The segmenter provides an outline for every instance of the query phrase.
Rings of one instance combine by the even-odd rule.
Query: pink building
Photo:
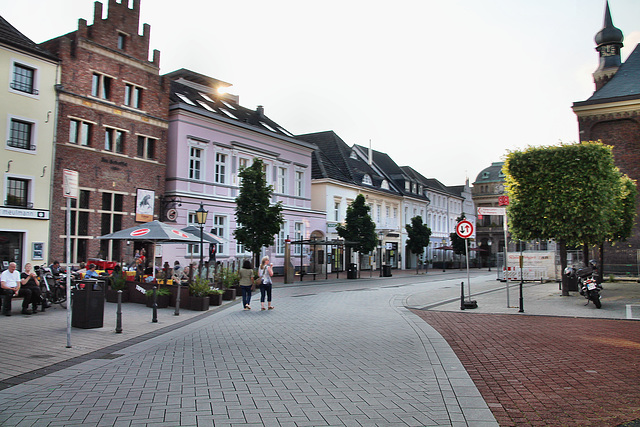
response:
[[[284,264],[284,241],[288,237],[292,240],[315,238],[324,239],[326,226],[325,213],[311,210],[311,157],[316,145],[299,140],[265,115],[263,106],[253,110],[240,106],[236,96],[227,94],[222,90],[232,85],[182,68],[164,76],[171,81],[171,97],[169,111],[169,123],[165,196],[162,205],[162,221],[173,222],[180,228],[196,224],[195,213],[202,202],[208,214],[205,230],[222,238],[225,242],[217,245],[216,261],[242,260],[251,256],[234,238],[236,199],[239,193],[238,171],[251,164],[255,157],[265,162],[267,181],[274,187],[273,202],[282,201],[285,222],[273,246],[263,249],[263,254],[269,255],[277,272],[281,272]],[[183,265],[200,259],[199,245],[163,245],[162,259],[171,263],[177,259]],[[292,255],[306,259],[308,248],[292,247]],[[204,248],[204,259],[208,261],[210,248],[207,243]]]

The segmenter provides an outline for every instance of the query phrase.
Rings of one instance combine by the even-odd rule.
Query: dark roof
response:
[[[232,84],[195,72],[184,68],[182,68],[166,74],[163,76],[173,81],[183,78],[185,79],[202,85],[211,87],[212,89],[216,89],[220,87],[226,88],[232,86]]]
[[[505,162],[493,162],[489,167],[484,169],[478,174],[474,183],[472,184],[474,185],[482,183],[501,182],[505,180],[504,176],[502,173],[502,168]]]
[[[291,138],[294,136],[281,126],[264,115],[264,109],[260,106],[255,110],[244,107],[240,105],[232,98],[212,92],[204,94],[208,97],[206,98],[202,95],[203,91],[182,83],[171,81],[170,105],[180,103],[189,105],[204,112],[212,113],[229,120],[244,123],[260,129]],[[189,100],[190,102],[185,101],[181,96]]]
[[[24,51],[49,60],[58,61],[57,57],[31,40],[6,21],[1,15],[0,17],[0,42],[22,51]]]
[[[318,149],[314,153],[312,160],[312,179],[333,179],[355,185],[359,186],[363,186],[363,178],[365,174],[369,175],[372,181],[372,188],[377,190],[394,194],[399,193],[391,183],[389,190],[381,188],[383,180],[389,180],[378,173],[365,161],[359,156],[352,158],[351,154],[353,150],[333,131],[326,131],[322,132],[298,135],[295,138],[317,145]]]
[[[598,90],[586,101],[573,103],[576,106],[594,104],[631,99],[635,99],[640,97],[640,43],[620,67],[611,80]]]
[[[431,189],[431,190],[454,195],[458,195],[448,190],[450,189],[435,178],[427,178],[425,177],[410,166],[402,166],[401,168],[407,175],[415,180],[421,184],[427,189]]]

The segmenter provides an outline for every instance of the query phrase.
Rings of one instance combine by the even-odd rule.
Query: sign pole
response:
[[[76,171],[65,169],[63,171],[63,195],[66,199],[66,229],[67,233],[66,238],[66,249],[67,271],[66,277],[67,315],[67,348],[71,348],[71,325],[72,321],[71,302],[71,236],[70,232],[71,226],[71,216],[70,212],[71,208],[71,199],[74,198],[78,202],[79,194],[79,190],[78,186],[79,178],[79,173]]]
[[[469,239],[465,238],[465,253],[466,261],[467,277],[467,281],[468,285],[467,285],[469,297],[469,301],[471,301],[470,279],[469,265],[468,250],[468,240]]]

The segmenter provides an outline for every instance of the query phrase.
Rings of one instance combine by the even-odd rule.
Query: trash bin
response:
[[[564,279],[565,278],[566,278],[568,285],[568,291],[571,291],[576,292],[579,290],[578,287],[578,276],[575,274],[571,275],[567,275],[567,274],[563,272]]]
[[[348,268],[347,269],[347,279],[357,279],[357,264],[353,263],[350,263]]]
[[[383,270],[383,277],[392,277],[391,269],[391,265],[384,265],[382,266]]]
[[[104,281],[95,279],[88,279],[75,282],[76,286],[72,291],[71,299],[72,307],[72,327],[87,329],[92,328],[99,328],[103,327],[105,297]]]

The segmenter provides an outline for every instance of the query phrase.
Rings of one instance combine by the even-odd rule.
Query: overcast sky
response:
[[[141,23],[151,24],[151,48],[161,50],[161,74],[183,67],[233,84],[229,91],[240,96],[240,104],[252,108],[264,104],[266,115],[294,134],[333,130],[348,144],[361,144],[389,154],[400,165],[409,165],[426,176],[436,178],[448,185],[461,185],[468,176],[473,183],[478,173],[492,162],[502,160],[507,151],[534,145],[549,145],[578,140],[577,120],[571,109],[572,102],[586,100],[595,90],[591,75],[599,63],[593,36],[602,28],[606,0],[397,0],[393,1],[331,0],[316,2],[300,0],[180,0],[142,0]],[[0,14],[19,30],[37,43],[76,30],[79,17],[93,23],[93,0],[0,0]],[[613,22],[625,35],[624,59],[640,41],[640,0],[610,0]]]

